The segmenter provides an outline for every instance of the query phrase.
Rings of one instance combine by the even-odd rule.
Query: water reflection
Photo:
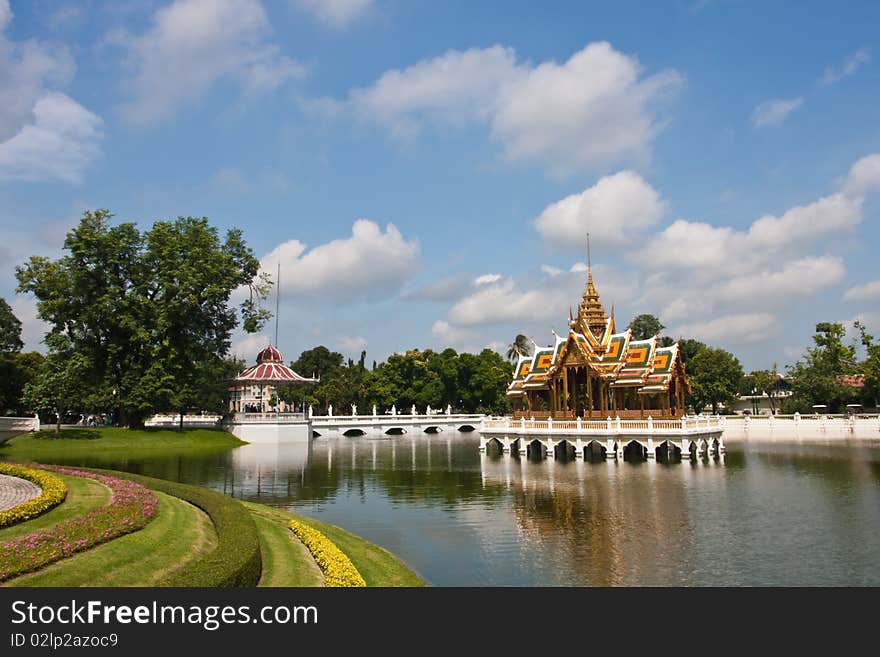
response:
[[[99,453],[75,463],[119,468],[215,488],[231,495],[302,512],[345,527],[384,546],[402,557],[430,582],[439,585],[843,585],[880,584],[880,450],[876,447],[729,443],[726,455],[681,462],[594,460],[524,456],[489,450],[479,453],[479,435],[442,434],[326,439],[291,445],[247,445],[221,455],[102,461]]]

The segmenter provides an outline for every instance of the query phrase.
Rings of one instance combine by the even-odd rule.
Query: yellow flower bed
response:
[[[294,519],[289,522],[289,527],[294,533],[306,546],[325,575],[325,582],[328,587],[366,587],[366,582],[350,560],[335,544],[319,531]]]
[[[34,518],[56,506],[65,500],[67,493],[67,487],[61,479],[49,472],[6,463],[0,463],[0,474],[18,477],[31,481],[41,487],[42,491],[39,496],[5,511],[0,511],[0,528],[8,526]]]

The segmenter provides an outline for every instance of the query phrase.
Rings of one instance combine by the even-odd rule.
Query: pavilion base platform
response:
[[[596,458],[623,459],[628,454],[639,460],[654,458],[666,460],[692,459],[702,455],[720,454],[725,451],[721,418],[717,416],[698,416],[669,420],[624,420],[618,417],[595,420],[554,421],[551,417],[546,420],[513,420],[509,418],[485,420],[481,426],[480,450],[484,452],[493,440],[500,446],[502,452],[517,451],[520,455],[537,454],[548,457],[565,455],[592,460]]]
[[[235,413],[223,423],[224,428],[241,440],[250,443],[278,444],[302,442],[308,443],[313,436],[312,425],[310,420],[301,414],[249,413]]]

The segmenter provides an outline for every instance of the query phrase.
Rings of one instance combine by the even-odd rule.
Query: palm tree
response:
[[[509,361],[513,362],[521,355],[526,356],[530,355],[531,351],[528,338],[524,335],[518,334],[513,343],[510,344],[507,351],[506,356]]]

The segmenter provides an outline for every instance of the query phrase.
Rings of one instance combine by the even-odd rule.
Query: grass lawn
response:
[[[262,556],[263,571],[258,586],[265,587],[319,587],[324,585],[323,574],[308,550],[283,523],[263,516],[259,511],[251,510],[259,533]]]
[[[53,430],[44,430],[15,437],[0,446],[0,459],[21,461],[32,460],[45,463],[55,460],[64,461],[72,458],[83,457],[103,460],[118,459],[135,459],[153,456],[170,456],[186,454],[219,453],[244,444],[230,433],[221,430],[205,429],[149,429],[135,430],[123,428],[108,427],[104,428],[78,428],[62,429],[60,436],[56,438]]]
[[[416,574],[385,549],[340,528],[308,517],[249,502],[241,502],[257,517],[281,524],[291,537],[295,538],[286,525],[290,519],[296,519],[320,531],[332,541],[347,555],[363,577],[369,587],[404,587],[425,586],[424,581]]]
[[[157,491],[159,502],[159,515],[141,530],[123,536],[32,573],[5,582],[4,586],[116,586],[154,586],[169,575],[186,567],[188,563],[215,548],[217,537],[209,517],[198,508],[184,501]]]
[[[68,489],[68,493],[64,502],[48,512],[31,520],[13,525],[0,530],[0,543],[46,528],[73,517],[84,515],[96,508],[109,504],[112,492],[104,485],[92,479],[54,473],[53,474],[63,480]]]

